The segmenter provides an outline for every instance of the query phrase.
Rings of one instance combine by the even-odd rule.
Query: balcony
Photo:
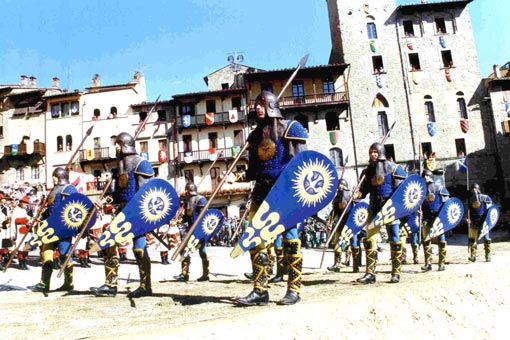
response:
[[[79,155],[79,161],[81,162],[92,161],[105,160],[109,160],[113,157],[110,157],[110,147],[102,147],[104,148],[84,149],[80,150]]]
[[[238,155],[233,150],[232,146],[231,148],[216,148],[215,154],[210,152],[209,150],[203,150],[183,152],[178,153],[177,163],[185,163],[189,164],[194,163],[207,162],[214,161],[216,158],[225,160],[234,158]],[[247,153],[246,153],[241,157],[247,157]],[[239,147],[240,152],[241,147]]]
[[[331,94],[316,94],[300,96],[281,97],[279,101],[280,106],[282,109],[287,108],[297,107],[314,106],[324,106],[344,103],[348,103],[348,99],[347,92],[336,92]]]
[[[232,124],[229,119],[229,112],[228,111],[224,112],[216,112],[214,115],[214,121],[213,125]],[[210,126],[205,123],[205,115],[191,115],[191,123],[189,128],[194,127],[199,127]],[[246,119],[246,114],[244,110],[237,110],[238,114],[237,123],[244,123]],[[182,122],[182,115],[180,115],[176,122],[177,128],[182,129],[184,128]]]

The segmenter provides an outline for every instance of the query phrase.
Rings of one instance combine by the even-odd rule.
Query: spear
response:
[[[135,132],[133,139],[136,140],[145,127],[150,117],[158,103],[161,96],[162,95],[159,95],[148,113],[147,114],[145,118],[139,125]]]
[[[4,269],[4,272],[6,272],[20,248],[24,242],[27,236],[35,227],[35,226],[39,224],[39,220],[41,215],[46,208],[48,203],[48,197],[52,195],[52,194],[55,189],[55,184],[49,194],[45,197],[43,201],[39,207],[35,215],[29,223],[27,232],[25,233],[16,247],[12,252],[9,260]],[[67,173],[71,169],[73,161],[80,149],[83,145],[85,141],[90,135],[93,128],[93,124],[87,131],[81,142],[74,152],[71,156],[65,168]]]
[[[173,254],[171,259],[174,260],[176,259],[178,255],[186,246],[194,231],[197,227],[198,223],[201,219],[225,182],[239,160],[250,145],[247,141],[238,154],[220,182],[204,207],[198,216],[193,224],[188,231],[177,250]],[[296,69],[290,77],[287,82],[282,89],[280,93],[277,97],[278,99],[281,97],[285,90],[296,76],[298,71],[305,65],[308,58],[308,54],[301,58]]]

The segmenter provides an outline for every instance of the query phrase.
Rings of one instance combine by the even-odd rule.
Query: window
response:
[[[19,167],[17,168],[16,169],[16,179],[19,183],[19,181],[24,181],[25,179],[24,171],[24,167]]]
[[[264,83],[261,87],[261,90],[264,91],[268,91],[272,93],[273,93],[273,89],[272,84],[268,83]]]
[[[392,144],[386,144],[385,146],[384,144],[386,158],[391,161],[395,161],[395,154],[394,145]]]
[[[442,17],[438,18],[435,18],[436,33],[439,34],[447,33],[446,28],[445,19]]]
[[[161,150],[167,150],[167,141],[165,139],[161,139],[159,140],[158,141],[158,149]]]
[[[404,35],[407,37],[414,37],[414,29],[412,20],[405,20],[403,21]]]
[[[464,98],[459,98],[457,99],[458,109],[459,115],[461,119],[468,119],[468,116],[466,104]]]
[[[100,137],[95,137],[93,140],[94,144],[94,148],[96,149],[101,148],[101,142]]]
[[[368,39],[377,39],[377,33],[376,24],[372,22],[368,23],[367,24],[367,31]]]
[[[3,134],[4,129],[3,131],[3,126],[0,126],[0,138],[4,138],[4,132]]]
[[[418,53],[409,53],[409,61],[411,68],[411,70],[421,70],[421,67]]]
[[[457,155],[461,156],[464,155],[464,156],[467,155],[466,150],[465,140],[462,138],[460,139],[455,139],[455,142]]]
[[[427,96],[424,97],[425,101],[424,103],[425,109],[425,113],[427,116],[427,122],[433,122],[437,121],[435,119],[434,106],[432,101],[432,97],[427,95]]]
[[[183,104],[181,107],[181,115],[187,115],[185,114],[193,115],[194,113],[193,107],[192,104]]]
[[[388,124],[387,116],[385,111],[379,111],[377,115],[377,116],[378,129],[380,137],[384,137],[388,132],[389,131]]]
[[[62,103],[61,106],[61,117],[65,117],[70,115],[70,104],[68,103]]]
[[[234,145],[237,146],[243,146],[244,144],[244,137],[243,130],[234,130]]]
[[[422,157],[424,159],[429,155],[432,153],[432,147],[430,142],[423,142],[425,143],[421,143],[421,147]]]
[[[145,153],[148,152],[148,142],[146,141],[142,141],[144,142],[140,142],[140,151],[141,153]]]
[[[113,134],[110,138],[110,146],[115,147],[116,145],[116,136],[114,135]]]
[[[453,67],[454,66],[452,58],[452,55],[450,50],[443,50],[445,51],[441,51],[443,66],[445,68]]]
[[[63,152],[63,137],[61,136],[57,136],[57,152]]]
[[[193,169],[185,169],[184,172],[184,176],[186,180],[187,183],[193,183],[194,181],[194,174]]]
[[[336,148],[336,147],[329,150],[330,158],[336,168],[343,166],[344,166],[343,156],[343,152],[340,148]]]
[[[384,67],[383,60],[382,56],[372,56],[372,61],[374,73],[380,73],[384,72]]]
[[[235,109],[240,110],[242,105],[241,102],[241,97],[234,97],[231,99],[232,103],[232,109]]]
[[[229,89],[229,84],[227,83],[222,83],[221,86],[222,90],[226,90]]]
[[[218,167],[213,167],[210,172],[211,178],[212,181],[218,178],[220,173],[220,168]]]
[[[66,135],[66,151],[72,151],[72,136],[70,135]]]
[[[78,101],[75,101],[71,102],[71,115],[79,115],[79,103]]]
[[[295,81],[293,82],[292,83],[292,92],[293,98],[295,103],[303,103],[304,101],[304,86],[302,81]]]
[[[92,119],[94,120],[98,120],[100,116],[100,110],[96,108],[95,110],[94,108],[93,115]]]
[[[40,179],[40,175],[39,166],[33,166],[35,167],[31,167],[31,178],[32,180],[36,180]]]
[[[206,112],[216,112],[216,101],[214,100],[207,100],[206,103]]]
[[[327,78],[323,80],[323,93],[326,94],[333,94],[335,93],[334,84],[333,80],[331,78]]]
[[[139,112],[139,122],[143,122],[146,118],[147,116],[147,112],[141,111],[143,112]]]
[[[327,131],[340,130],[339,117],[339,113],[337,112],[327,112],[325,116],[326,124],[326,129]]]
[[[161,122],[167,120],[166,114],[166,110],[159,110],[157,111],[158,117],[158,119],[157,120]]]
[[[190,135],[184,135],[182,136],[183,144],[183,151],[186,152],[191,152],[192,150],[192,136]]]
[[[117,114],[117,108],[114,106],[113,105],[110,109],[110,113],[108,117],[110,119],[116,118]]]
[[[295,120],[299,122],[307,131],[309,131],[308,122],[308,117],[306,115],[302,114],[298,114],[295,118]]]
[[[218,137],[216,132],[212,132],[214,133],[208,133],[209,147],[210,148],[217,148]]]
[[[52,104],[51,107],[51,117],[54,118],[59,118],[60,116],[60,104]]]

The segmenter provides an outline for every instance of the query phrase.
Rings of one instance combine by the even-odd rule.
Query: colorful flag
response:
[[[457,167],[458,171],[463,172],[465,172],[464,173],[468,171],[468,167],[465,158],[461,158],[457,160]]]

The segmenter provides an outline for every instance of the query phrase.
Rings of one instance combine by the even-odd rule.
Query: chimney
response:
[[[499,65],[496,64],[494,65],[493,66],[494,75],[496,79],[501,78],[501,74],[500,70]]]
[[[57,77],[53,77],[52,80],[52,86],[53,88],[57,88],[58,89],[60,85],[60,83],[59,85],[60,79]]]
[[[95,74],[92,80],[92,87],[99,87],[100,85],[100,78],[99,74]]]
[[[28,77],[25,75],[21,75],[20,78],[20,86],[23,87],[27,87],[28,81]]]
[[[37,86],[37,78],[34,76],[32,76],[28,79],[30,80],[30,84],[29,87],[32,88],[36,88]]]

